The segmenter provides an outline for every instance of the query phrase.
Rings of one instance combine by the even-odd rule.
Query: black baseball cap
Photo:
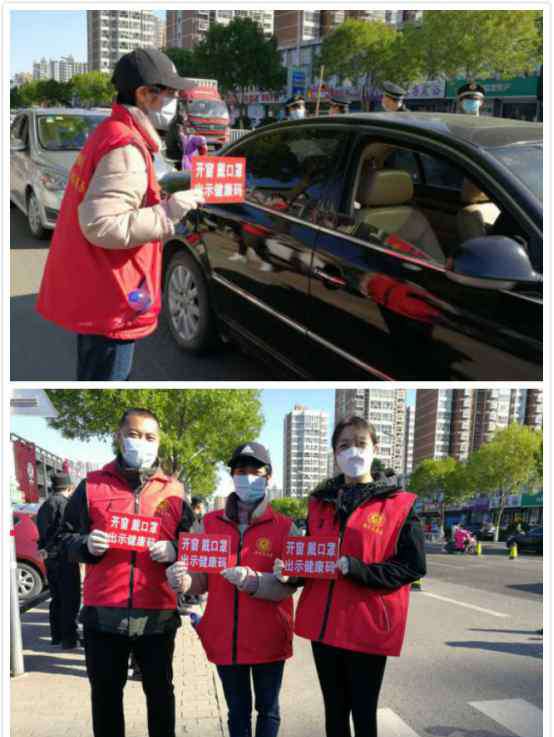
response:
[[[268,450],[261,444],[254,442],[250,442],[238,446],[233,453],[231,458],[228,463],[228,465],[232,470],[240,460],[254,460],[266,466],[271,470],[271,461]]]
[[[57,492],[62,491],[69,488],[73,485],[70,475],[61,471],[57,471],[52,474],[51,478],[52,482],[52,488],[53,492]]]
[[[145,49],[140,48],[122,56],[116,64],[113,72],[112,81],[118,92],[132,92],[141,86],[157,86],[180,90],[185,88],[186,84],[184,78],[180,77],[175,66],[169,57],[159,50],[150,48]]]

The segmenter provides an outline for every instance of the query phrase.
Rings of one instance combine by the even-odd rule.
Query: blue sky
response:
[[[10,56],[10,76],[23,72],[32,72],[32,63],[43,57],[57,59],[62,56],[73,55],[76,61],[87,62],[86,10],[64,11],[30,11],[11,11]],[[159,10],[154,13],[165,20],[165,10]]]
[[[293,409],[295,404],[300,404],[312,409],[324,410],[330,415],[329,427],[332,428],[334,417],[334,389],[306,390],[302,389],[296,390],[289,389],[277,390],[271,389],[262,391],[262,404],[265,421],[259,441],[269,448],[274,468],[274,478],[280,487],[282,481],[283,445],[283,419],[286,413]],[[33,417],[16,417],[11,417],[11,431],[59,456],[73,460],[89,461],[102,464],[108,462],[112,456],[110,441],[92,440],[88,443],[65,439],[58,431],[51,428],[44,419]],[[228,487],[227,474],[222,471],[220,485],[221,491]],[[408,391],[408,404],[414,405],[415,391]]]

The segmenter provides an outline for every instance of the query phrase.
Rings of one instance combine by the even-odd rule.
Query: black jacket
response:
[[[426,574],[426,566],[424,536],[420,520],[412,508],[400,532],[396,554],[382,563],[366,564],[354,557],[348,556],[350,565],[348,577],[372,588],[394,589],[417,580]],[[365,501],[375,496],[389,496],[401,488],[393,471],[387,471],[376,476],[373,482],[346,487],[343,474],[323,482],[310,495],[317,499],[334,505],[342,532],[346,526],[347,520],[354,510]],[[348,494],[340,494],[341,489],[348,489]]]
[[[55,557],[61,547],[61,536],[64,512],[68,503],[68,498],[60,493],[53,493],[42,503],[37,513],[36,522],[39,533],[38,548],[47,550],[49,557]]]

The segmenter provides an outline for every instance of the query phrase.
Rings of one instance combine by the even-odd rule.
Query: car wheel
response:
[[[184,252],[177,252],[171,259],[167,268],[164,293],[164,306],[172,335],[179,347],[190,352],[201,353],[211,348],[214,344],[217,336],[215,320],[210,304],[206,282],[200,268],[192,256]]]
[[[43,582],[39,573],[30,565],[19,560],[17,563],[17,573],[18,595],[20,601],[25,601],[36,596],[42,592],[43,588]]]
[[[44,228],[41,218],[39,202],[34,192],[30,192],[27,202],[27,214],[29,229],[34,237],[40,240],[45,240],[50,236],[50,232]]]

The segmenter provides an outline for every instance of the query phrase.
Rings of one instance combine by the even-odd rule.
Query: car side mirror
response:
[[[27,149],[27,145],[22,141],[17,141],[16,143],[12,142],[10,145],[10,151],[13,152],[25,151]]]
[[[511,289],[518,284],[539,284],[542,280],[542,276],[534,271],[524,246],[516,240],[503,236],[483,236],[465,241],[452,256],[447,259],[446,274],[451,281],[476,288],[505,290]]]

